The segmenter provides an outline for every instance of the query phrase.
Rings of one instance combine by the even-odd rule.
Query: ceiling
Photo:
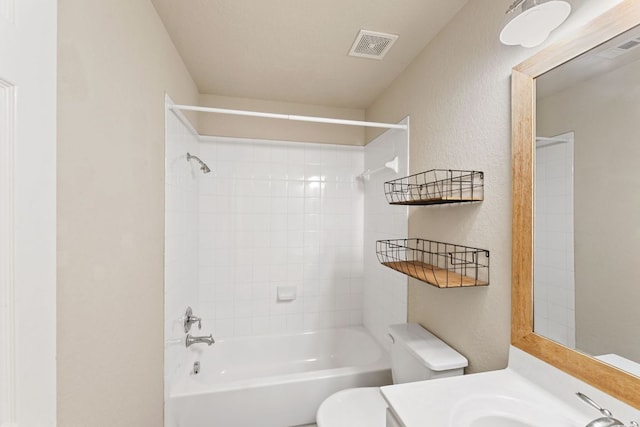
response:
[[[201,93],[218,95],[361,109],[369,106],[386,87],[405,69],[424,47],[451,19],[468,0],[151,0],[159,14]],[[396,34],[400,36],[382,61],[347,56],[352,44],[360,29]]]

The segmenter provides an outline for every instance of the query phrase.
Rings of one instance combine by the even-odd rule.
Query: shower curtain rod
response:
[[[551,143],[555,142],[558,143],[562,143],[569,142],[569,140],[564,138],[556,137],[543,137],[537,136],[536,138],[536,142],[547,142]]]
[[[401,124],[393,124],[352,120],[306,116],[258,112],[239,110],[217,108],[181,105],[172,105],[171,109],[224,114],[268,118],[321,123],[381,128],[407,130],[407,125]]]

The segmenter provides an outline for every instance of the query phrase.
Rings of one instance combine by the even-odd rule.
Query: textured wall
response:
[[[164,96],[167,91],[177,103],[197,103],[197,92],[149,0],[115,0],[107,1],[61,0],[59,6],[58,151],[58,261],[57,342],[58,426],[161,426],[163,422],[163,360],[164,128]]]
[[[510,330],[511,244],[511,221],[510,78],[511,68],[538,50],[504,46],[497,41],[502,18],[511,0],[475,0],[469,2],[390,87],[367,111],[367,120],[394,122],[411,115],[410,173],[436,168],[477,169],[485,172],[485,201],[478,204],[414,208],[410,210],[409,235],[484,248],[491,251],[491,283],[488,287],[454,290],[437,289],[414,280],[410,280],[409,299],[409,320],[419,322],[465,355],[470,360],[469,373],[505,367],[507,361]],[[618,1],[585,1],[573,1],[575,11],[562,28],[554,33],[548,43],[562,37]],[[367,130],[367,141],[379,133]]]
[[[412,279],[409,286],[408,319],[418,322],[458,350],[470,360],[469,372],[497,369],[506,366],[510,328],[510,169],[510,70],[518,61],[514,53],[525,59],[523,52],[499,45],[497,36],[500,17],[508,2],[474,1],[469,3],[367,112],[367,120],[397,120],[406,115],[411,115],[410,174],[435,168],[480,170],[485,172],[485,202],[474,204],[410,208],[409,236],[479,247],[491,251],[491,284],[487,287],[448,290],[435,288]]]

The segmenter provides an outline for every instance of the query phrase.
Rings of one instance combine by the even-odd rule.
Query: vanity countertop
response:
[[[604,407],[611,409],[615,416],[627,424],[639,415],[638,411],[610,397],[540,361],[512,347],[509,369],[434,380],[387,386],[381,388],[382,394],[400,422],[406,427],[467,427],[492,425],[526,427],[583,427],[599,416],[598,412],[581,401],[574,394],[579,391],[584,392]]]
[[[382,387],[382,394],[405,427],[463,427],[473,425],[473,421],[480,417],[495,416],[501,415],[510,419],[522,418],[530,421],[533,426],[542,425],[546,427],[583,427],[592,419],[585,415],[559,402],[551,394],[531,383],[511,369],[431,381],[426,381]]]

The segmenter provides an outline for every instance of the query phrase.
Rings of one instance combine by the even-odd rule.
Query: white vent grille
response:
[[[349,54],[350,56],[381,60],[386,54],[398,38],[397,35],[383,33],[364,30],[360,30],[354,42]]]
[[[621,55],[639,46],[640,46],[640,37],[637,37],[627,40],[619,45],[603,51],[597,54],[597,56],[608,59],[612,59]]]

